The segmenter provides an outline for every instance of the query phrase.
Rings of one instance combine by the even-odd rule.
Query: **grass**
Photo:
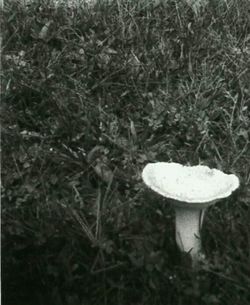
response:
[[[250,195],[249,191],[250,173],[250,85],[250,39],[249,0],[209,2],[196,14],[184,1],[167,1],[157,4],[124,0],[100,2],[93,6],[68,9],[63,5],[56,7],[50,1],[36,1],[25,8],[13,0],[5,1],[2,17],[2,93],[2,260],[3,304],[8,305],[34,304],[49,305],[89,305],[208,304],[250,304]],[[185,164],[203,164],[236,174],[240,179],[241,187],[233,196],[210,208],[206,216],[202,235],[207,261],[197,272],[190,270],[188,258],[182,258],[175,245],[173,211],[163,199],[149,191],[142,182],[140,174],[146,163],[157,161],[173,161]]]

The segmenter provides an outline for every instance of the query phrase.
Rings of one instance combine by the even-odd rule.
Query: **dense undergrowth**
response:
[[[248,0],[228,1],[208,1],[198,15],[184,1],[166,1],[157,5],[125,0],[98,3],[93,7],[67,8],[63,5],[56,7],[50,1],[35,1],[27,7],[19,5],[17,0],[5,1],[2,22],[2,152],[2,262],[3,304],[101,305],[208,304],[250,304],[250,144],[250,18],[250,5]],[[147,190],[140,179],[143,165],[156,161],[173,161],[192,165],[203,164],[236,174],[240,179],[241,187],[234,195],[211,208],[207,213],[202,234],[207,261],[196,273],[190,269],[188,259],[181,257],[175,245],[173,211],[164,200]]]

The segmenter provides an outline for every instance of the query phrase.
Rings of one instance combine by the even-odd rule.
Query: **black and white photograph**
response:
[[[0,0],[0,57],[1,161],[1,305],[250,305],[250,0]]]

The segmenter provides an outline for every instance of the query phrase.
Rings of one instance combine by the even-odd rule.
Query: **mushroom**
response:
[[[194,265],[202,258],[201,248],[201,242],[200,233],[206,208],[223,198],[230,196],[233,191],[237,189],[239,185],[239,181],[238,177],[232,174],[226,174],[219,170],[213,169],[203,165],[193,166],[184,166],[178,163],[157,162],[147,164],[143,170],[142,177],[145,184],[150,188],[156,192],[167,198],[174,208],[176,220],[175,224],[176,236],[176,243],[181,251],[190,253]]]

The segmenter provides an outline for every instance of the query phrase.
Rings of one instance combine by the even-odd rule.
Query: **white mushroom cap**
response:
[[[146,165],[142,173],[143,180],[147,186],[156,192],[171,200],[171,201],[180,206],[184,205],[192,208],[204,208],[214,203],[220,199],[227,197],[235,190],[239,187],[239,181],[238,177],[232,174],[226,174],[219,170],[215,169],[211,169],[208,167],[203,165],[193,166],[186,166],[176,163],[156,162],[158,163],[150,163]]]

